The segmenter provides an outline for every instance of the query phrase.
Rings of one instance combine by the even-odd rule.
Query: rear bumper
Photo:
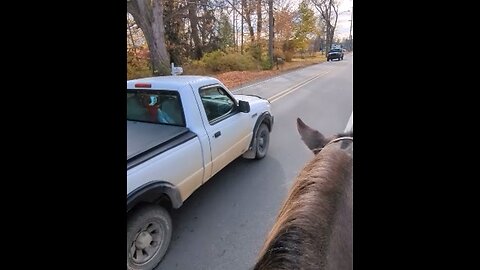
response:
[[[335,59],[343,57],[339,54],[331,54],[333,55],[328,55],[327,58],[330,59]]]

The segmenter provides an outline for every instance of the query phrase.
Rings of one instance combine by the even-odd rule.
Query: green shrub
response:
[[[260,44],[252,44],[254,45],[249,45],[246,50],[255,60],[260,61],[261,61],[262,52],[262,48]]]
[[[255,60],[250,55],[246,54],[243,55],[239,53],[231,53],[227,54],[223,52],[219,51],[215,51],[210,53],[206,53],[201,60],[205,65],[208,70],[215,72],[236,71],[253,70],[257,69],[257,65]]]
[[[273,66],[273,63],[271,63],[268,57],[268,56],[264,57],[263,57],[261,62],[261,66],[262,70],[271,70]]]
[[[193,61],[186,63],[182,67],[184,71],[183,74],[188,75],[209,75],[207,71],[206,65],[203,61],[197,60],[193,60]]]

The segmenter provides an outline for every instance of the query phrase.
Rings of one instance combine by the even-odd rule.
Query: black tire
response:
[[[170,243],[172,232],[172,222],[169,213],[162,207],[155,205],[145,205],[129,215],[127,222],[127,270],[151,270],[159,264],[166,252]]]
[[[269,143],[270,139],[269,138],[270,133],[268,128],[266,124],[262,123],[258,129],[256,135],[257,142],[256,145],[256,159],[261,159],[265,157],[268,151]]]

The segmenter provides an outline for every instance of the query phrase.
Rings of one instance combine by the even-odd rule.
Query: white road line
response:
[[[300,70],[296,70],[289,72],[277,75],[268,79],[254,83],[250,85],[247,85],[237,89],[231,91],[232,93],[248,88],[262,84],[281,76],[287,74],[297,72],[299,72],[303,69],[298,69]],[[334,68],[330,68],[325,70],[327,71],[328,72]],[[304,67],[307,68],[309,67]]]
[[[345,129],[344,131],[345,133],[348,132],[353,131],[353,110],[349,119]]]
[[[328,71],[316,75],[302,82],[287,89],[268,98],[268,100],[272,103],[289,94],[301,88],[301,87],[306,85],[312,81],[320,77],[329,73],[329,71]]]
[[[234,92],[245,89],[251,87],[264,83],[276,78],[277,77],[284,74],[279,74],[281,75],[278,75],[274,77],[270,78],[266,80],[261,81],[253,84],[249,85],[233,90],[232,92]]]

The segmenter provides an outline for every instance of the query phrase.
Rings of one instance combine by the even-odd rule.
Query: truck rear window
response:
[[[127,90],[127,120],[134,121],[138,121],[152,123],[165,124],[181,126],[185,126],[185,120],[180,98],[178,92],[173,91],[153,90]]]

